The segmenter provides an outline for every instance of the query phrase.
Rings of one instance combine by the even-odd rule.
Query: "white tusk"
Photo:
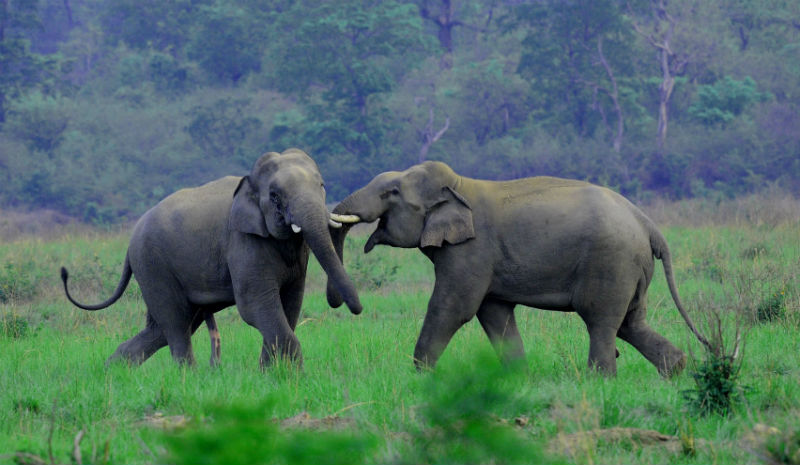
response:
[[[333,227],[334,228],[341,228],[343,224],[332,219],[329,219],[329,226]]]
[[[302,230],[303,229],[299,226],[295,224],[291,224],[291,227],[294,233],[300,233]]]
[[[330,218],[335,221],[342,223],[347,223],[349,224],[361,222],[361,218],[357,215],[343,215],[334,213],[330,213]]]

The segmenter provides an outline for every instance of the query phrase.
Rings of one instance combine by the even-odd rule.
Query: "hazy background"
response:
[[[800,190],[800,2],[772,0],[545,1],[455,0],[403,1],[119,0],[0,0],[0,207],[17,211],[50,210],[91,223],[111,223],[136,217],[170,192],[227,174],[245,174],[261,152],[298,146],[316,158],[327,184],[329,200],[337,201],[384,170],[402,169],[426,159],[445,161],[460,173],[474,177],[500,179],[545,174],[585,179],[612,187],[638,200],[696,197],[727,198],[768,189],[797,194]]]

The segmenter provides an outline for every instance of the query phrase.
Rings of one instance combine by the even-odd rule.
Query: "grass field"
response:
[[[192,338],[198,365],[189,369],[174,364],[166,347],[140,367],[104,364],[117,345],[142,329],[145,309],[135,283],[117,304],[101,312],[86,312],[70,306],[61,292],[58,267],[68,265],[75,295],[84,301],[98,301],[110,295],[118,280],[127,244],[127,232],[83,232],[47,239],[20,238],[0,244],[0,463],[76,463],[75,443],[82,463],[264,463],[246,455],[281,450],[286,463],[491,463],[800,463],[800,226],[795,221],[764,225],[741,222],[726,226],[668,226],[663,229],[672,249],[677,281],[685,304],[700,327],[709,315],[719,315],[727,332],[739,322],[745,329],[739,385],[745,387],[743,399],[729,415],[701,415],[688,406],[684,393],[695,388],[692,362],[682,375],[665,381],[635,349],[619,341],[618,377],[609,380],[587,372],[588,335],[578,316],[519,307],[516,314],[527,352],[527,366],[520,370],[501,368],[479,324],[473,320],[457,333],[433,373],[416,373],[411,358],[433,283],[432,265],[418,251],[380,247],[367,256],[360,253],[366,236],[354,235],[347,245],[347,268],[359,287],[365,312],[353,317],[346,308],[329,309],[324,296],[324,276],[315,262],[310,267],[304,310],[297,332],[306,359],[302,372],[282,364],[262,373],[258,368],[259,332],[243,323],[233,307],[216,314],[222,337],[222,366],[208,367],[209,343],[204,326]],[[659,263],[649,296],[649,321],[661,333],[701,362],[705,353],[684,324],[670,299]],[[665,437],[648,440],[655,431]]]

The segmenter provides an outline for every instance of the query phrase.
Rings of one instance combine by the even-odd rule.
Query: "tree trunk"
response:
[[[608,93],[612,101],[617,118],[617,124],[616,131],[613,142],[613,149],[620,154],[624,131],[624,122],[622,109],[619,100],[619,94],[617,82],[613,72],[603,53],[602,46],[603,40],[601,36],[598,40],[598,47],[597,45],[599,59],[607,74],[612,85],[611,89]]]

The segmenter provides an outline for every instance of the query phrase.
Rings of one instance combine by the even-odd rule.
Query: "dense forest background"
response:
[[[402,169],[426,159],[444,160],[460,173],[474,177],[500,179],[545,174],[585,179],[612,187],[638,199],[650,197],[732,196],[768,188],[800,192],[800,3],[795,0],[638,0],[622,1],[600,0],[334,0],[0,0],[0,206],[21,210],[52,209],[88,222],[107,223],[137,216],[172,191],[229,174],[245,174],[261,152],[295,146],[305,149],[317,160],[328,187],[329,201],[338,200],[384,170]]]

